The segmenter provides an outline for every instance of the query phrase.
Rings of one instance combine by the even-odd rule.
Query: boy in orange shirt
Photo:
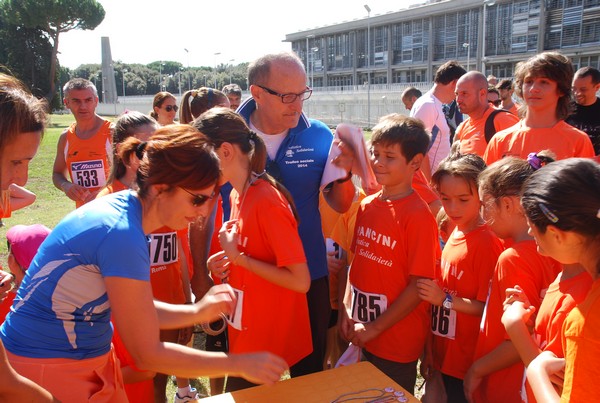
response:
[[[558,52],[544,52],[530,58],[525,62],[519,63],[515,72],[515,93],[522,98],[526,107],[522,120],[516,125],[496,133],[488,144],[484,156],[485,163],[490,165],[494,162],[507,156],[514,156],[525,160],[529,153],[544,150],[550,150],[558,160],[573,157],[593,158],[594,154],[593,146],[588,135],[563,121],[569,116],[571,109],[571,84],[573,76],[573,68],[570,60]]]
[[[349,285],[346,289],[346,310],[340,310],[342,335],[354,344],[362,348],[366,359],[408,391],[414,391],[417,361],[423,351],[429,324],[428,306],[418,296],[416,284],[418,279],[433,278],[440,254],[436,221],[427,205],[412,188],[413,176],[420,167],[429,143],[429,137],[421,121],[396,114],[383,116],[373,130],[371,163],[378,182],[382,186],[382,190],[364,199],[357,213],[354,236],[351,249],[355,254],[349,273]]]

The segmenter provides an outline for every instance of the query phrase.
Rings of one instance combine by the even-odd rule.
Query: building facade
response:
[[[584,66],[600,67],[600,0],[429,0],[422,4],[398,11],[364,18],[329,26],[311,29],[286,35],[286,40],[303,60],[307,69],[310,84],[314,89],[350,90],[364,88],[370,81],[370,86],[394,88],[416,83],[430,83],[438,66],[451,59],[456,59],[470,70],[477,70],[500,77],[511,77],[517,63],[543,51],[558,51],[571,58],[575,69]]]

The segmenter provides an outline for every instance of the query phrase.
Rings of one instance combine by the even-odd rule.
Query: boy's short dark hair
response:
[[[490,93],[494,93],[500,97],[500,96],[499,92],[497,88],[493,86],[488,86],[488,90],[487,88],[488,95]]]
[[[497,84],[496,88],[499,90],[512,90],[513,88],[513,83],[511,79],[503,79]]]
[[[401,95],[401,99],[402,99],[406,98],[415,96],[414,97],[418,98],[422,96],[422,92],[418,89],[415,87],[411,86],[411,87],[406,88]]]
[[[401,151],[407,162],[412,160],[419,153],[425,155],[428,151],[430,140],[430,136],[425,129],[424,125],[419,119],[408,117],[404,115],[393,113],[381,117],[379,121],[373,128],[371,140],[372,144],[390,145],[399,144]]]
[[[600,83],[600,71],[592,67],[588,66],[581,68],[577,70],[574,77],[575,79],[580,78],[591,77],[592,84],[595,85],[599,83]]]
[[[443,64],[438,68],[434,77],[434,82],[441,84],[446,85],[459,78],[467,72],[456,60],[452,60]]]
[[[237,84],[232,83],[234,84],[229,84],[225,85],[222,89],[222,92],[226,95],[233,94],[231,95],[238,96],[242,97],[242,91],[241,87]]]

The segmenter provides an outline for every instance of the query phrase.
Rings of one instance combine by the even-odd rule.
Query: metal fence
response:
[[[369,128],[376,124],[380,117],[390,113],[396,113],[409,114],[401,101],[401,93],[409,86],[415,86],[424,93],[431,87],[431,83],[409,83],[411,84],[371,85],[370,91],[367,86],[349,87],[331,87],[314,89],[313,94],[310,99],[304,102],[304,112],[311,118],[320,120],[332,127],[342,122],[356,125],[365,128]],[[153,96],[133,96],[131,97],[120,97],[117,103],[109,104],[99,104],[97,110],[100,115],[116,116],[127,110],[134,110],[149,114],[152,108]],[[247,92],[242,95],[244,99],[251,95]],[[174,94],[179,103],[180,97]],[[370,97],[370,109],[368,101]]]

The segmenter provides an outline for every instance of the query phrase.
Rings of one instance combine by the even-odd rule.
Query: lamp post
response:
[[[311,49],[311,54],[312,60],[310,72],[310,87],[313,88],[314,86],[314,71],[315,53],[319,51],[319,49],[318,47],[314,47],[312,48]]]
[[[122,72],[122,80],[123,98],[125,98],[126,92],[125,74],[127,71],[125,68]]]
[[[191,74],[190,69],[189,54],[189,50],[186,48],[184,48],[185,53],[186,51],[187,59],[187,66],[188,86],[188,90],[191,90]]]
[[[216,52],[215,54],[214,52],[215,60],[215,68],[214,70],[215,76],[214,80],[215,84],[214,88],[216,89],[218,88],[217,75],[217,55],[218,57],[221,53],[220,52]]]
[[[206,87],[207,81],[207,76],[205,75],[203,75],[204,81],[204,85],[202,86]]]
[[[306,67],[308,71],[310,68],[310,56],[309,39],[315,37],[315,35],[311,34],[306,37],[306,62],[307,64]]]
[[[181,78],[183,67],[179,67],[179,73],[178,71],[179,79],[179,95],[181,98],[182,93],[181,80]]]
[[[370,128],[370,114],[371,110],[370,99],[370,88],[371,84],[370,75],[370,14],[371,10],[369,6],[366,4],[363,6],[368,13],[367,22],[368,25],[367,30],[367,69],[368,91],[368,112],[367,127]]]
[[[483,3],[483,32],[482,39],[483,37],[482,48],[482,54],[481,71],[485,76],[486,72],[486,60],[487,62],[486,53],[486,29],[487,21],[486,23],[487,6],[493,6],[496,2],[496,0],[484,0]]]
[[[230,59],[229,61],[231,65],[230,78],[230,84],[232,84],[232,78],[234,65],[233,64],[235,60],[236,59]]]
[[[470,44],[468,43],[463,43],[462,46],[467,49],[467,66],[466,70],[469,71],[470,61]]]

